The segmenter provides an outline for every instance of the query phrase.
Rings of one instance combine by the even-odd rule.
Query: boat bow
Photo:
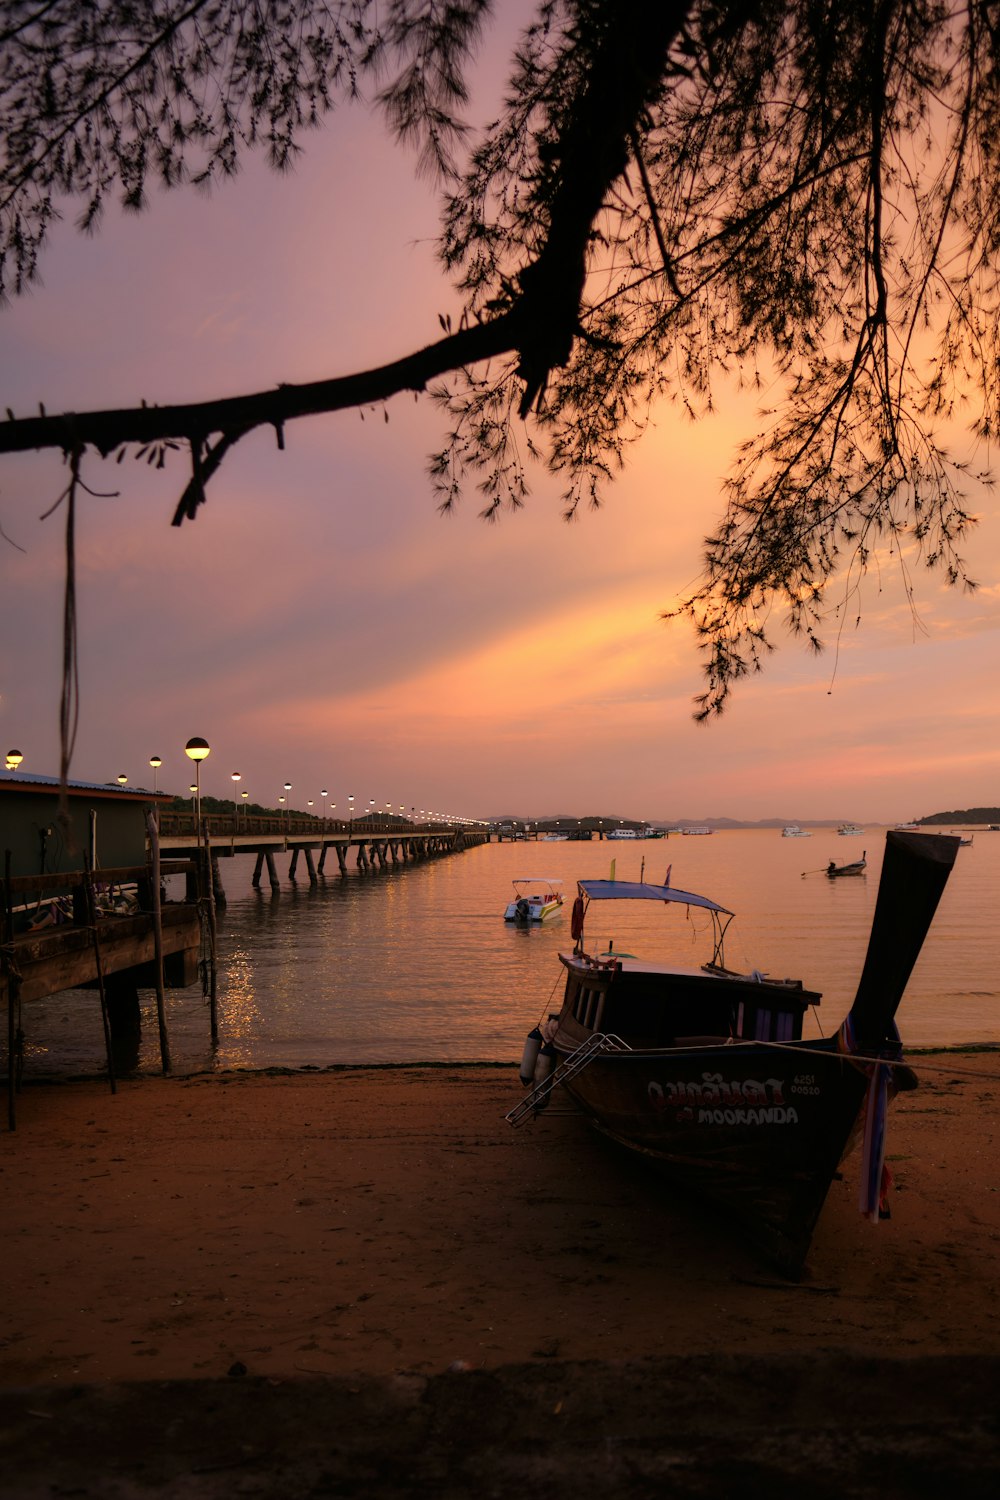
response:
[[[865,962],[851,1010],[845,1024],[853,1035],[853,1050],[868,1053],[876,1051],[893,1036],[895,1014],[923,944],[955,860],[960,841],[957,837],[890,830],[887,834],[878,894]]]

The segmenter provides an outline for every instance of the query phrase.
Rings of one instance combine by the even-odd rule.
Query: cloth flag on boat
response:
[[[889,1215],[885,1196],[892,1180],[885,1163],[888,1104],[892,1070],[889,1062],[871,1059],[865,1064],[869,1079],[864,1108],[864,1127],[861,1151],[861,1168],[858,1206],[862,1215],[874,1223]],[[849,1054],[857,1054],[857,1044],[852,1020],[849,1014],[842,1023],[837,1040],[838,1050]],[[895,1045],[891,1049],[899,1054],[899,1031],[893,1026]]]
[[[672,864],[667,867],[663,883],[665,887],[670,887],[670,882],[672,870]]]
[[[866,1101],[861,1180],[859,1186],[859,1211],[874,1224],[887,1212],[884,1203],[886,1184],[884,1180],[888,1091],[891,1070],[884,1062],[878,1062],[872,1069]]]

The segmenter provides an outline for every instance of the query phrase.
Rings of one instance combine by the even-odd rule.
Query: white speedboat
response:
[[[811,836],[810,832],[801,828],[799,825],[785,825],[782,830],[782,837],[787,838],[798,838]]]
[[[536,877],[513,880],[514,896],[505,909],[504,920],[508,922],[524,924],[544,921],[561,911],[564,899],[561,881]]]
[[[839,836],[861,836],[865,831],[863,827],[854,823],[846,823],[839,826],[837,831]]]

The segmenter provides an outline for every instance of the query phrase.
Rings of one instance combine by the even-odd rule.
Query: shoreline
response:
[[[430,1059],[349,1062],[317,1064],[264,1064],[257,1066],[233,1066],[187,1070],[175,1068],[166,1076],[158,1068],[125,1072],[118,1076],[118,1082],[139,1083],[147,1081],[227,1078],[231,1076],[271,1077],[324,1076],[328,1074],[420,1070],[436,1071],[499,1070],[507,1072],[516,1067],[516,1060],[507,1057],[503,1059]],[[960,1054],[980,1055],[1000,1053],[1000,1042],[983,1041],[903,1047],[905,1058],[949,1057]],[[22,1080],[21,1089],[87,1083],[107,1084],[107,1072],[100,1067],[86,1072],[35,1072]]]

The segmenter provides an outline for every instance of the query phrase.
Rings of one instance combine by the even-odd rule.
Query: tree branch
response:
[[[423,391],[430,380],[456,369],[516,350],[524,320],[517,306],[497,318],[458,331],[402,359],[371,370],[304,385],[283,384],[274,390],[179,406],[152,406],[12,419],[0,426],[0,454],[52,448],[68,452],[86,445],[105,455],[121,445],[182,439],[197,445],[213,433],[223,433],[231,442],[259,425],[283,426],[289,420],[377,403],[403,391]]]

